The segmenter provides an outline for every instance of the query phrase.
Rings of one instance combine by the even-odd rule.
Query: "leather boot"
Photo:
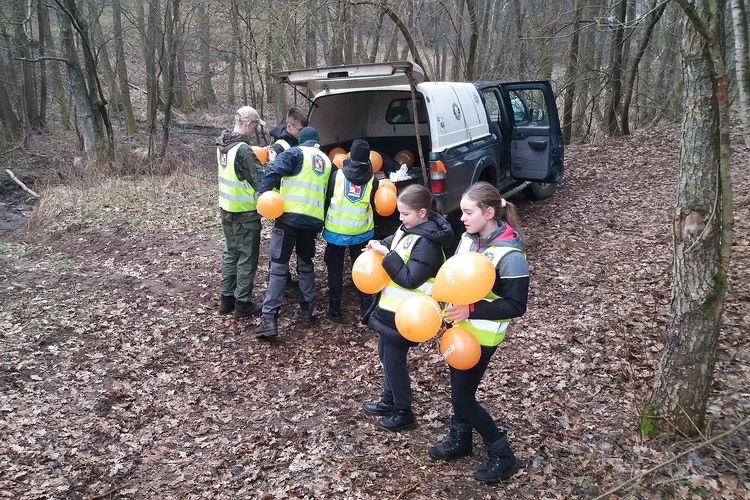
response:
[[[394,432],[397,432],[410,429],[416,426],[415,418],[411,408],[407,409],[397,409],[389,416],[379,421],[378,426],[383,429]]]
[[[260,316],[262,311],[262,307],[252,301],[242,302],[244,301],[235,301],[235,305],[234,314],[235,318],[243,318],[251,316]]]
[[[377,402],[373,403],[367,403],[363,405],[365,413],[370,415],[387,416],[394,412],[396,408],[394,404],[392,395],[383,394],[381,400]]]
[[[508,444],[507,435],[503,432],[502,437],[493,443],[484,443],[484,463],[482,468],[474,473],[474,477],[479,481],[489,483],[497,483],[506,479],[519,470],[520,466]]]
[[[428,449],[429,456],[434,460],[450,459],[472,455],[472,428],[470,424],[457,422],[454,416],[451,420],[448,438],[438,445]]]
[[[219,310],[219,314],[224,315],[230,314],[234,311],[235,307],[235,300],[234,296],[229,296],[221,295]]]
[[[311,327],[313,322],[314,308],[312,309],[300,309],[300,316],[303,327]]]
[[[337,323],[341,323],[343,319],[341,311],[341,299],[335,299],[329,298],[328,305],[326,309],[326,315],[333,321]]]
[[[276,337],[278,334],[277,321],[275,317],[263,317],[261,323],[255,330],[255,334],[257,338],[263,338],[268,339]]]

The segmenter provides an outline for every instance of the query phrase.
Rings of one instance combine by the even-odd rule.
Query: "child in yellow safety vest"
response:
[[[373,213],[374,195],[378,187],[378,181],[374,176],[369,159],[370,147],[366,140],[358,139],[351,144],[350,157],[344,160],[342,168],[333,172],[329,178],[326,203],[326,215],[322,237],[327,242],[324,258],[328,273],[328,305],[325,312],[332,321],[339,323],[343,320],[341,309],[343,286],[344,261],[347,248],[353,263],[374,235],[374,224]],[[357,290],[360,301],[360,319],[372,305],[373,296]]]
[[[490,414],[476,401],[476,392],[492,356],[503,339],[512,318],[522,316],[526,312],[529,278],[529,268],[523,249],[523,242],[514,205],[503,199],[495,187],[485,182],[479,182],[470,187],[461,198],[462,221],[466,229],[460,240],[456,253],[469,252],[480,252],[495,265],[495,284],[485,298],[472,305],[451,305],[444,310],[444,321],[469,330],[479,341],[481,354],[479,362],[467,371],[450,368],[452,415],[448,439],[427,451],[433,460],[450,459],[472,454],[472,429],[476,430],[484,440],[484,465],[473,476],[481,482],[494,483],[501,482],[519,469],[518,463],[508,443],[506,432],[498,428]]]
[[[398,196],[397,206],[402,224],[395,234],[381,241],[371,240],[367,247],[384,256],[382,264],[391,279],[380,294],[377,305],[367,319],[367,326],[379,334],[378,354],[384,369],[383,393],[380,401],[363,405],[366,413],[386,417],[377,422],[380,428],[396,432],[411,428],[416,424],[412,408],[412,394],[407,364],[407,356],[409,348],[418,344],[402,337],[395,326],[395,312],[401,303],[411,296],[429,292],[435,276],[445,260],[445,252],[453,245],[453,233],[450,225],[434,208],[438,208],[429,190],[421,185],[414,184],[405,188]]]

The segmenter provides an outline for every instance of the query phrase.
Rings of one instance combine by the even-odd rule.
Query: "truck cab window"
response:
[[[386,115],[386,121],[390,124],[413,124],[414,120],[412,103],[411,99],[399,99],[391,102],[388,107]],[[421,99],[417,99],[417,110],[420,123],[427,123],[426,110]]]

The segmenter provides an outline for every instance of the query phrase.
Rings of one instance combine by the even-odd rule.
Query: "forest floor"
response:
[[[0,232],[0,497],[20,499],[235,498],[474,499],[664,498],[750,498],[750,425],[701,448],[701,443],[734,427],[750,415],[750,267],[750,177],[739,136],[733,160],[735,222],[732,267],[708,412],[709,429],[702,439],[642,439],[638,423],[662,348],[670,311],[671,231],[680,135],[676,128],[659,128],[603,143],[573,145],[566,150],[566,179],[554,197],[539,203],[516,197],[526,235],[532,282],[527,314],[515,322],[493,358],[478,396],[507,432],[524,469],[501,485],[483,485],[471,477],[481,462],[481,438],[474,434],[475,455],[448,463],[431,462],[425,450],[445,436],[450,413],[448,371],[434,339],[411,351],[410,362],[418,428],[398,434],[381,431],[361,407],[380,395],[382,372],[376,353],[377,334],[359,325],[352,283],[346,283],[344,324],[330,323],[319,308],[313,329],[303,328],[289,298],[280,317],[280,342],[257,341],[252,332],[259,319],[238,320],[217,314],[222,236],[216,211],[214,168],[162,178],[133,177],[84,185],[44,187],[27,229]],[[265,223],[255,299],[264,297],[270,225]],[[25,211],[17,202],[24,197],[6,184],[1,194],[6,214]],[[326,274],[320,241],[316,271],[320,305],[326,302]],[[659,464],[666,464],[636,481],[627,482]]]

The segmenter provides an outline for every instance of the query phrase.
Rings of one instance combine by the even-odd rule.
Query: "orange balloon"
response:
[[[257,211],[264,217],[272,219],[277,218],[284,213],[285,202],[281,194],[274,191],[267,191],[260,195],[257,201]]]
[[[427,295],[415,295],[406,299],[398,308],[395,314],[395,322],[397,329],[402,336],[407,339],[414,342],[422,342],[432,339],[438,332],[442,324],[442,317],[440,307],[436,300]]]
[[[355,260],[352,270],[352,278],[356,287],[361,291],[367,294],[374,294],[379,292],[383,289],[390,279],[382,264],[383,256],[371,249],[367,249]]]
[[[256,146],[252,146],[252,149],[254,153],[258,159],[261,164],[264,165],[266,164],[268,157],[268,151],[264,148]]]
[[[475,336],[469,331],[460,327],[454,327],[447,330],[443,335],[440,342],[440,351],[445,361],[452,367],[459,370],[467,370],[472,368],[479,362],[481,355],[481,347]]]
[[[468,252],[457,254],[447,259],[438,271],[433,284],[431,294],[438,301],[464,305],[476,303],[487,295],[495,284],[495,269],[489,259],[479,252]]]
[[[332,149],[331,149],[328,154],[329,159],[333,160],[337,154],[346,154],[346,150],[340,147],[336,147]]]
[[[383,179],[378,181],[379,184],[378,189],[382,188],[381,187],[389,189],[395,194],[397,194],[397,188],[395,184],[391,181],[386,179]]]
[[[339,153],[334,157],[332,161],[339,169],[343,167],[343,162],[347,157],[348,156],[344,153]]]
[[[374,200],[376,212],[382,216],[389,216],[395,211],[397,204],[397,196],[390,188],[381,188],[379,187],[375,194]]]
[[[378,152],[374,151],[370,151],[369,157],[372,167],[373,172],[378,172],[382,168],[383,162],[382,156]]]
[[[400,164],[406,164],[409,169],[414,165],[415,158],[414,154],[408,150],[400,150],[394,157],[395,161]]]

